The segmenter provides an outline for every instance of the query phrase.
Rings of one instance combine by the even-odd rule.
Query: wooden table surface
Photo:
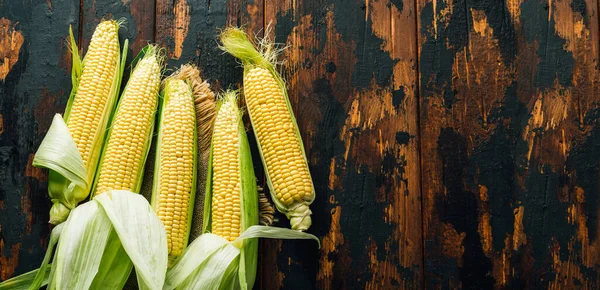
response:
[[[46,191],[47,172],[31,166],[33,155],[48,129],[54,114],[63,112],[70,89],[70,55],[66,42],[70,24],[85,49],[96,24],[106,15],[127,20],[121,36],[132,41],[130,56],[150,41],[165,47],[170,68],[188,62],[197,63],[215,89],[240,86],[242,71],[237,61],[219,51],[215,37],[226,24],[245,25],[246,30],[262,34],[270,22],[276,41],[289,45],[283,57],[292,105],[298,118],[317,192],[310,231],[323,241],[320,251],[312,242],[262,240],[257,289],[335,289],[462,288],[473,289],[506,288],[598,289],[600,285],[600,183],[599,5],[598,0],[243,0],[74,1],[70,0],[0,0],[0,281],[33,269],[40,264],[49,239],[48,212],[50,204]]]

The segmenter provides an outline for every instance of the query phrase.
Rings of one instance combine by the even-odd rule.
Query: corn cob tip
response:
[[[220,93],[217,97],[218,101],[223,103],[228,102],[233,102],[237,104],[238,96],[238,91],[236,90],[229,89],[224,92]]]
[[[265,54],[265,52],[274,51],[266,48],[270,42],[266,41],[259,41],[259,51],[250,39],[248,39],[247,34],[241,29],[237,27],[227,27],[220,35],[220,39],[221,43],[220,48],[226,52],[241,60],[245,64],[252,64],[260,66],[269,66],[272,61],[276,60],[276,53]]]
[[[163,65],[165,61],[166,55],[164,49],[161,48],[154,44],[149,44],[142,49],[144,50],[143,57],[136,63],[136,67],[141,62],[150,59],[156,61],[156,62],[161,69],[161,74],[162,76],[162,71]]]
[[[286,215],[290,220],[290,225],[293,230],[304,231],[308,229],[311,226],[312,222],[311,216],[312,212],[307,204],[303,203],[298,206],[290,210]]]

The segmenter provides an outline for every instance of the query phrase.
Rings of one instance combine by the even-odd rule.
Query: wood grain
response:
[[[419,1],[420,111],[424,217],[427,288],[510,288],[593,289],[598,287],[598,257],[596,231],[598,227],[597,164],[594,142],[597,129],[597,94],[598,26],[596,1],[559,1],[515,0],[498,5],[497,1]]]

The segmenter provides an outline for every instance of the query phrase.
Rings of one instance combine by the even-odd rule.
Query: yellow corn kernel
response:
[[[161,67],[156,53],[147,53],[145,57],[139,61],[130,78],[124,92],[111,125],[110,134],[106,143],[96,183],[95,196],[108,190],[129,190],[135,192],[139,191],[147,149],[153,128],[153,124],[158,101],[158,92],[160,83]]]
[[[294,129],[293,119],[288,109],[284,95],[275,79],[267,69],[260,67],[255,67],[247,71],[244,77],[244,91],[248,110],[253,122],[253,126],[258,138],[265,160],[267,172],[275,190],[275,195],[281,203],[287,206],[296,202],[313,201],[313,186],[308,167],[302,151],[301,145]]]
[[[187,244],[190,207],[194,205],[191,200],[193,192],[195,141],[194,131],[196,125],[194,103],[192,92],[188,84],[180,79],[167,80],[165,91],[165,99],[162,110],[161,126],[159,136],[159,155],[158,192],[157,203],[155,207],[158,216],[165,226],[169,255],[172,260],[182,254]]]
[[[119,24],[113,20],[101,22],[94,32],[85,59],[85,63],[73,103],[67,123],[70,132],[83,160],[85,166],[88,170],[88,181],[90,181],[99,158],[99,150],[93,148],[104,138],[105,130],[101,121],[106,114],[111,110],[110,94],[119,62],[119,49],[118,32]]]
[[[212,233],[222,237],[229,241],[233,241],[240,235],[241,229],[241,205],[240,201],[241,187],[241,176],[239,160],[240,147],[239,142],[239,113],[235,101],[230,100],[223,102],[219,110],[215,119],[213,141],[213,159],[212,163],[213,169],[212,182],[212,224],[211,222]]]

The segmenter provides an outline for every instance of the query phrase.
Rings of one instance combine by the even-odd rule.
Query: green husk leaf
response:
[[[249,272],[253,269],[252,265],[248,265],[247,252],[253,251],[257,254],[257,249],[248,247],[248,241],[257,242],[258,238],[295,239],[311,239],[320,244],[318,238],[310,234],[289,229],[256,225],[250,227],[245,231],[233,242],[229,242],[219,236],[209,233],[205,233],[191,243],[182,256],[167,273],[164,290],[176,289],[199,289],[197,288],[187,288],[203,285],[202,289],[217,289],[206,285],[209,280],[214,282],[217,277],[230,277],[219,280],[223,289],[233,289],[229,285],[234,282],[236,288],[251,289],[255,277],[247,277],[251,274],[256,275],[256,272]],[[239,260],[234,257],[229,260],[222,258],[212,258],[221,255],[217,253],[228,247],[231,252],[232,248],[238,249]],[[242,263],[242,259],[246,259],[246,264]],[[237,265],[230,265],[234,260]],[[230,273],[235,270],[235,274]],[[213,286],[218,284],[210,284]]]
[[[48,267],[52,254],[64,227],[64,224],[59,224],[53,229],[50,235],[50,239],[48,245],[44,258],[33,281],[30,285],[29,289],[32,290],[38,289],[46,283],[47,283],[48,277],[50,270]]]
[[[115,230],[112,230],[105,248],[101,263],[100,262],[99,270],[94,279],[90,288],[91,289],[105,290],[110,289],[123,289],[123,287],[127,281],[133,268],[133,264],[122,245]]]
[[[183,244],[185,249],[188,243],[188,242],[192,219],[194,211],[194,202],[196,194],[197,166],[198,159],[197,152],[197,128],[195,122],[195,113],[193,104],[194,102],[191,88],[188,83],[182,80],[170,77],[164,81],[164,88],[162,94],[162,100],[158,115],[158,130],[156,153],[153,190],[152,195],[151,204],[154,210],[158,212],[161,184],[160,174],[161,172],[161,165],[160,163],[162,159],[161,149],[162,149],[163,122],[170,122],[170,120],[165,120],[164,112],[166,107],[169,103],[170,99],[174,92],[172,85],[175,82],[184,82],[189,91],[189,99],[192,109],[189,113],[194,121],[193,128],[193,139],[191,139],[193,153],[192,165],[193,173],[191,190],[189,196],[189,205],[187,209],[187,219],[188,221]],[[169,264],[171,265],[178,257],[169,255]],[[182,130],[186,130],[189,128],[179,128]]]
[[[50,213],[50,222],[53,224],[58,224],[64,221],[68,215],[70,210],[76,206],[79,201],[74,194],[75,189],[85,191],[89,186],[87,179],[87,173],[81,156],[72,137],[66,124],[60,115],[56,114],[48,131],[33,159],[32,165],[36,167],[40,167],[49,169],[48,188],[49,195],[53,203]]]
[[[46,135],[36,153],[32,163],[33,166],[47,168],[58,173],[76,185],[86,189],[89,185],[86,179],[86,170],[81,156],[65,122],[59,114],[56,114],[50,127]]]
[[[138,63],[147,53],[152,47],[151,45],[146,45],[146,46],[142,48],[134,58],[130,64],[132,68],[136,67]]]
[[[300,231],[293,230],[285,228],[274,227],[266,226],[256,225],[250,227],[245,231],[235,240],[231,243],[238,245],[240,241],[248,239],[261,238],[286,239],[303,239],[316,240],[320,249],[320,241],[316,236]]]
[[[72,56],[72,72],[71,70],[72,89],[69,97],[64,115],[64,119],[68,119],[70,112],[77,90],[79,83],[80,78],[83,68],[83,64],[73,33],[72,26],[69,26],[69,35],[70,49]]]
[[[287,91],[285,82],[277,70],[275,64],[279,52],[274,43],[267,39],[259,39],[258,50],[255,46],[248,38],[245,32],[239,28],[231,27],[226,29],[221,33],[220,38],[222,44],[221,49],[240,59],[244,66],[244,76],[251,69],[255,67],[261,67],[267,69],[275,79],[284,95],[287,109],[291,116],[295,134],[299,142],[304,159],[306,161],[306,154],[295,116],[292,109]],[[275,191],[269,174],[261,145],[257,134],[256,137],[257,144],[265,172],[266,180],[269,187],[272,199],[279,211],[284,214],[290,221],[292,229],[297,230],[305,230],[309,228],[312,222],[310,216],[311,212],[308,206],[314,201],[315,195],[314,193],[311,199],[298,202],[288,206],[281,203],[275,195]],[[250,120],[254,127],[254,120],[249,113]]]
[[[168,270],[166,277],[165,284],[163,289],[169,290],[177,287],[198,269],[202,265],[204,264],[211,255],[229,243],[226,240],[214,234],[207,233],[202,235],[192,242],[186,249],[181,257],[175,263],[172,268]]]
[[[214,145],[212,141],[211,143],[209,157],[207,164],[206,179],[206,187],[204,197],[204,205],[203,228],[203,233],[208,233],[211,231],[212,215],[212,186],[213,164],[213,153]],[[217,103],[217,112],[219,109],[221,103]]]
[[[52,286],[54,282],[54,279],[56,271],[56,263],[52,263],[51,266],[50,272],[47,283],[47,289],[51,290],[55,289],[55,287],[53,288]]]
[[[166,273],[168,261],[167,245],[165,229],[154,211],[143,196],[129,191],[119,190],[113,190],[96,196],[94,200],[98,201],[103,208],[106,214],[110,220],[124,248],[135,267],[140,289],[162,289]]]
[[[208,259],[195,275],[191,275],[177,288],[182,290],[203,289],[219,289],[226,275],[224,275],[230,267],[230,265],[234,264],[234,268],[239,262],[240,250],[228,242],[226,245],[218,250],[212,255]]]
[[[259,220],[258,201],[258,194],[255,174],[253,166],[251,152],[242,118],[240,112],[239,123],[239,143],[240,141],[239,151],[241,178],[241,186],[242,218],[241,222],[242,226],[242,233],[250,227],[258,224]],[[258,259],[258,240],[245,240],[239,247],[241,250],[241,256],[239,262],[239,273],[240,285],[242,289],[252,288],[254,284],[256,275]]]
[[[219,288],[220,289],[225,290],[236,289],[240,289],[240,284],[239,279],[238,277],[240,264],[239,263],[239,259],[233,261],[225,271],[223,275],[223,279]]]
[[[41,272],[39,268],[9,279],[4,281],[0,285],[0,290],[24,290],[31,289],[30,286],[34,283],[38,276],[41,277],[41,280],[38,287],[34,288],[37,289],[47,284],[50,271],[50,269],[46,268]]]
[[[85,289],[89,288],[97,271],[104,252],[100,250],[105,248],[111,229],[110,221],[96,202],[89,202],[77,207],[72,211],[67,220],[60,239],[55,259],[53,263],[56,267],[51,287],[51,289]]]

